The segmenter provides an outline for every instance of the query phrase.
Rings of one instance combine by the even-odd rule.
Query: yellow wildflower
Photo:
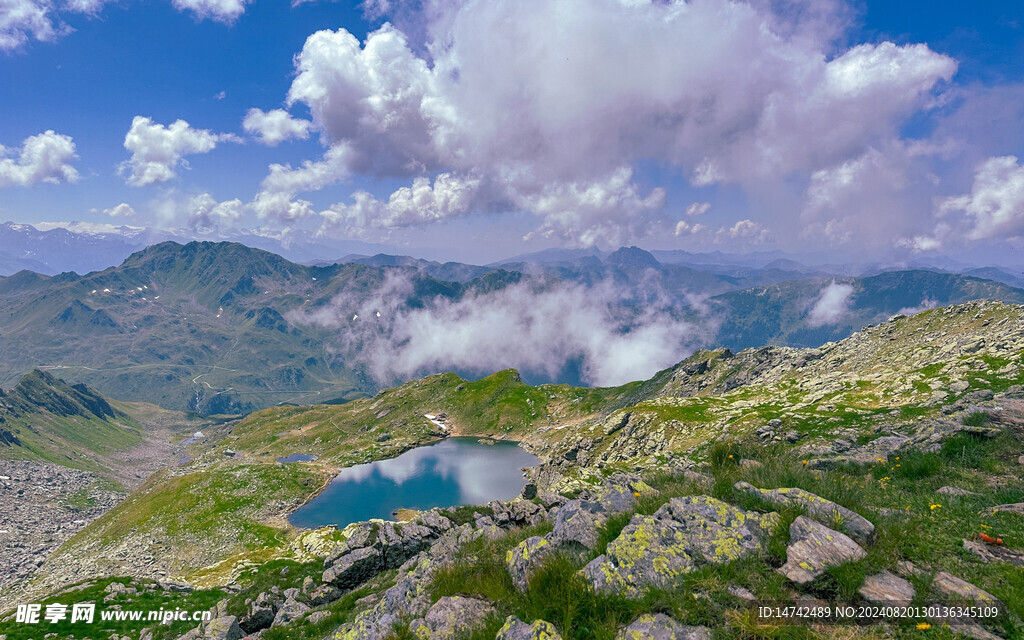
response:
[[[930,624],[926,622],[920,622],[922,623],[918,623],[916,628],[919,630],[926,630],[931,628]]]
[[[934,510],[942,507],[942,505],[940,504],[931,504],[930,507],[931,510]]]

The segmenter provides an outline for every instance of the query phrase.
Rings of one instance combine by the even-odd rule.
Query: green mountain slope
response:
[[[104,472],[110,472],[108,457],[142,443],[144,436],[143,429],[135,419],[111,406],[106,399],[83,384],[70,385],[45,372],[36,370],[26,375],[10,391],[0,392],[0,458],[11,459],[44,460],[72,468]]]

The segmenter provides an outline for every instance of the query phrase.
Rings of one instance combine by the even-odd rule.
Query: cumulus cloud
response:
[[[367,192],[362,191],[355,193],[351,204],[336,204],[321,213],[327,225],[343,227],[353,234],[367,228],[399,228],[440,221],[464,215],[470,211],[474,196],[480,184],[480,178],[454,176],[445,172],[436,177],[432,186],[427,177],[416,177],[411,187],[403,187],[392,193],[386,202],[377,199]]]
[[[135,215],[135,211],[132,206],[126,203],[121,203],[109,209],[104,209],[103,213],[111,217],[117,218],[130,217]]]
[[[70,163],[76,159],[76,146],[70,136],[55,133],[52,129],[26,138],[19,149],[9,148],[0,145],[0,186],[31,186],[39,182],[53,183],[74,182],[79,179],[79,173]]]
[[[938,220],[930,231],[913,235],[899,236],[896,245],[916,252],[927,252],[963,245],[968,242],[987,240],[1004,240],[1015,241],[1024,236],[1024,168],[1015,156],[989,157],[976,166],[970,193],[939,199],[935,208],[934,215]]]
[[[971,193],[946,199],[939,206],[939,214],[962,213],[966,215],[970,225],[967,237],[974,240],[998,237],[1015,237],[1024,235],[1024,168],[1015,156],[991,157],[976,168]]]
[[[261,183],[259,191],[250,205],[260,218],[287,221],[310,217],[316,213],[312,203],[306,200],[296,199],[296,195],[301,192],[319,190],[349,175],[349,165],[351,161],[351,150],[348,144],[339,143],[329,148],[319,161],[306,160],[297,168],[276,163],[271,165],[269,173]]]
[[[678,237],[686,235],[696,235],[701,233],[708,229],[706,225],[699,223],[692,224],[684,220],[679,220],[674,229],[674,235]]]
[[[918,162],[920,157],[937,153],[940,149],[924,149],[893,144],[883,151],[872,147],[860,155],[833,166],[813,172],[806,190],[802,216],[805,223],[804,237],[822,237],[834,245],[856,242],[881,244],[912,229],[927,212],[928,196],[919,188],[911,188],[924,182],[931,188],[924,175],[924,165]]]
[[[248,3],[246,0],[172,0],[173,6],[180,11],[189,11],[199,20],[208,19],[227,24],[232,24],[239,16],[243,14]]]
[[[697,185],[731,182],[757,184],[799,172],[809,173],[837,166],[896,140],[903,117],[932,105],[934,90],[956,72],[957,62],[920,44],[862,44],[846,49],[838,47],[850,19],[843,2],[694,0],[689,3],[600,0],[566,9],[564,2],[544,3],[527,12],[510,0],[481,3],[374,2],[366,5],[367,13],[391,19],[361,43],[345,29],[313,33],[296,58],[296,75],[287,97],[288,105],[305,104],[330,145],[345,143],[351,155],[344,171],[380,176],[421,176],[474,171],[495,188],[487,191],[491,206],[479,210],[528,210],[541,218],[538,233],[592,245],[598,238],[612,243],[645,230],[644,213],[663,207],[666,195],[656,187],[641,188],[630,180],[638,162],[652,160],[675,168]]]
[[[694,202],[686,208],[685,215],[690,216],[699,216],[708,212],[711,208],[711,204],[707,202]]]
[[[343,354],[362,362],[377,381],[387,383],[428,372],[457,370],[482,374],[509,367],[553,379],[572,362],[579,363],[583,380],[594,385],[611,385],[644,378],[678,361],[690,351],[698,328],[677,318],[672,309],[657,303],[657,298],[636,307],[623,305],[625,293],[611,282],[591,286],[563,284],[542,286],[529,280],[494,291],[471,293],[459,299],[438,297],[413,306],[407,303],[416,290],[414,280],[394,272],[371,294],[345,292],[318,311],[293,313],[289,319],[299,324],[314,324],[337,330]]]
[[[209,193],[204,193],[191,197],[186,204],[188,228],[201,232],[209,232],[225,226],[229,227],[234,225],[241,217],[245,210],[245,205],[241,200],[235,199],[219,202]]]
[[[55,19],[53,3],[47,0],[0,0],[0,51],[10,51],[18,49],[31,39],[43,42],[52,42],[60,35],[67,32],[68,28]]]
[[[854,290],[853,285],[832,282],[821,290],[807,316],[807,325],[813,328],[837,324],[847,314]]]
[[[626,243],[631,238],[644,236],[644,231],[640,229],[650,223],[644,213],[660,210],[665,203],[665,189],[657,187],[644,196],[632,180],[632,169],[623,166],[605,178],[592,181],[562,182],[549,182],[535,192],[525,193],[514,187],[508,195],[516,205],[543,217],[544,222],[536,233],[546,238],[555,237],[586,246],[593,245],[602,240],[617,246]]]
[[[232,134],[215,134],[208,130],[193,129],[186,121],[180,119],[168,126],[153,122],[149,117],[136,116],[125,138],[124,147],[133,154],[131,158],[120,165],[121,172],[127,175],[126,181],[132,186],[142,186],[174,179],[177,166],[187,166],[184,155],[207,153],[214,149],[219,141],[236,140]]]
[[[259,138],[261,142],[269,146],[275,146],[282,142],[293,138],[302,139],[308,139],[311,122],[293,117],[286,111],[282,109],[276,109],[266,112],[256,108],[251,108],[243,119],[243,127],[245,131]]]
[[[282,222],[304,219],[314,215],[316,211],[312,203],[307,200],[299,199],[294,199],[294,194],[287,192],[260,191],[249,205],[261,220],[270,219]]]

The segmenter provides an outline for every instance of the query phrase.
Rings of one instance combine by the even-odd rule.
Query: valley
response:
[[[749,508],[765,508],[736,483],[764,487],[800,487],[858,512],[882,532],[879,544],[854,573],[835,573],[809,595],[828,600],[854,597],[866,570],[890,570],[903,560],[951,572],[996,595],[1009,607],[1000,618],[1003,632],[1018,625],[1024,585],[1006,562],[980,563],[953,549],[977,537],[978,519],[969,515],[993,505],[1017,503],[1024,492],[1024,384],[1024,308],[981,301],[894,318],[813,350],[766,346],[734,353],[726,349],[700,352],[645,381],[605,388],[525,384],[512,369],[471,382],[454,374],[436,374],[341,405],[272,408],[202,428],[205,437],[184,447],[188,462],[157,471],[135,492],[60,545],[18,597],[37,597],[60,591],[83,575],[118,576],[134,585],[188,583],[180,602],[208,602],[228,597],[216,610],[249,621],[238,590],[252,598],[275,582],[288,585],[306,575],[329,591],[322,558],[345,554],[361,525],[305,531],[288,525],[287,515],[318,493],[341,468],[395,455],[449,435],[426,416],[444,414],[449,433],[514,441],[541,458],[541,465],[527,470],[526,500],[420,513],[426,536],[396,561],[343,584],[337,599],[292,594],[297,622],[280,619],[262,637],[320,637],[346,620],[337,638],[383,638],[350,625],[369,609],[355,601],[394,585],[396,567],[444,532],[426,533],[439,515],[489,542],[464,543],[476,555],[462,556],[458,545],[447,552],[461,575],[420,571],[435,594],[487,594],[499,586],[472,581],[476,571],[530,535],[546,535],[557,506],[582,496],[595,501],[616,478],[632,478],[637,504],[614,508],[648,515],[678,496],[708,495]],[[766,598],[788,598],[770,560],[756,569],[742,562],[730,569],[710,567],[685,578],[688,589],[718,593],[721,575]],[[730,597],[712,596],[718,614],[674,599],[669,607],[677,619],[703,619],[756,634],[754,623],[729,607]],[[1024,527],[1012,511],[984,516],[982,529],[999,535],[1010,551],[1024,547]],[[537,557],[545,571],[578,571],[597,551],[580,559],[570,554]],[[617,536],[629,517],[612,514],[593,521],[602,548]],[[500,606],[524,612],[532,605],[507,593]],[[317,459],[281,464],[277,458],[306,453]],[[648,605],[604,604],[626,615]],[[293,566],[301,574],[273,577],[269,572]],[[819,628],[797,637],[830,637]],[[529,593],[549,587],[531,582]],[[783,511],[787,527],[796,513]]]

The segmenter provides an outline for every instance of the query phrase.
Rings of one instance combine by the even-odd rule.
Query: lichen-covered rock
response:
[[[440,534],[451,529],[454,525],[451,520],[441,514],[439,509],[435,508],[419,513],[416,518],[415,522],[431,529],[436,533]]]
[[[597,557],[582,569],[582,574],[598,592],[624,592],[631,596],[638,597],[646,586],[668,587],[678,582],[680,576],[693,570],[694,562],[686,551],[684,534],[678,527],[651,516],[636,516],[608,546],[606,553]]]
[[[531,624],[527,624],[515,616],[509,616],[495,637],[495,640],[562,640],[562,636],[557,631],[554,625],[543,620],[536,620]]]
[[[720,564],[761,552],[771,529],[777,522],[777,514],[760,514],[744,511],[708,496],[674,498],[651,516],[637,515],[608,546],[605,554],[594,559],[581,572],[598,592],[622,592],[632,597],[640,596],[647,586],[669,587],[677,583],[682,575],[705,564]]]
[[[874,525],[860,514],[817,495],[799,488],[783,488],[768,490],[758,488],[741,481],[733,486],[738,490],[762,499],[776,506],[796,505],[805,509],[809,517],[827,526],[836,527],[861,544],[867,545],[873,542],[875,531]]]
[[[606,521],[606,517],[597,503],[579,500],[571,500],[561,507],[556,515],[552,531],[546,538],[555,546],[575,547],[585,549],[592,549],[597,543],[599,537],[598,528]]]
[[[381,640],[390,634],[393,626],[403,617],[416,617],[425,615],[430,607],[429,585],[436,571],[454,561],[455,555],[462,546],[480,537],[482,533],[465,524],[453,528],[436,540],[429,549],[409,560],[399,568],[400,578],[393,587],[387,589],[373,608],[360,612],[353,622],[342,625],[330,636],[331,640]]]
[[[240,626],[245,633],[250,634],[270,626],[273,622],[276,615],[279,604],[270,594],[264,592],[259,594],[249,606],[248,613],[238,621]]]
[[[944,571],[939,571],[932,576],[931,587],[943,595],[958,601],[965,601],[982,606],[1002,606],[1001,600],[980,588]],[[928,572],[917,567],[909,561],[902,561],[897,564],[897,572],[906,577],[927,577]]]
[[[495,612],[494,606],[484,600],[459,596],[442,597],[432,606],[424,618],[414,620],[410,625],[410,630],[415,636],[424,640],[450,640],[468,633],[484,624],[487,618]]]
[[[279,626],[287,624],[303,615],[310,610],[309,606],[292,598],[288,598],[278,610],[273,621],[272,626]]]
[[[620,630],[616,636],[616,640],[711,640],[710,630],[706,627],[683,625],[665,614],[643,614],[627,627]]]
[[[338,600],[342,594],[340,589],[330,584],[324,584],[311,590],[308,595],[310,605],[314,607],[320,606]]]
[[[597,488],[588,491],[591,500],[599,505],[601,511],[607,514],[613,514],[622,513],[634,509],[636,505],[636,497],[655,491],[636,474],[618,474],[607,479]]]
[[[245,635],[238,624],[236,616],[223,616],[210,621],[206,625],[202,635],[203,640],[239,640]]]
[[[674,498],[655,513],[655,517],[669,518],[681,526],[686,534],[686,546],[688,552],[698,564],[719,564],[761,552],[772,530],[780,521],[777,513],[761,513],[743,510],[709,496],[689,496],[681,498]]]
[[[883,571],[867,577],[858,592],[864,599],[872,603],[881,605],[908,606],[914,598],[915,590],[910,582],[897,576],[889,571]]]
[[[323,558],[329,555],[337,545],[335,538],[336,529],[332,526],[318,528],[298,536],[290,545],[290,549],[295,557],[302,561],[310,561],[316,558]]]
[[[534,570],[542,564],[544,560],[552,554],[555,548],[547,539],[538,536],[534,536],[524,540],[506,554],[506,563],[513,582],[518,589],[526,590],[530,576]]]
[[[370,547],[363,547],[354,550],[340,557],[322,573],[322,582],[332,584],[342,590],[351,589],[384,570],[384,566],[379,551]]]
[[[798,516],[790,528],[790,542],[787,548],[787,562],[778,571],[796,584],[806,584],[812,582],[829,568],[864,558],[867,554],[855,541],[841,533],[803,516]]]
[[[371,521],[354,522],[342,529],[340,534],[346,539],[334,547],[327,556],[324,563],[325,568],[332,566],[340,557],[358,549],[373,545],[377,539],[379,528],[378,521]]]
[[[547,514],[545,508],[540,505],[528,500],[516,499],[509,503],[509,508],[508,512],[513,523],[517,525],[536,525],[544,521]]]

